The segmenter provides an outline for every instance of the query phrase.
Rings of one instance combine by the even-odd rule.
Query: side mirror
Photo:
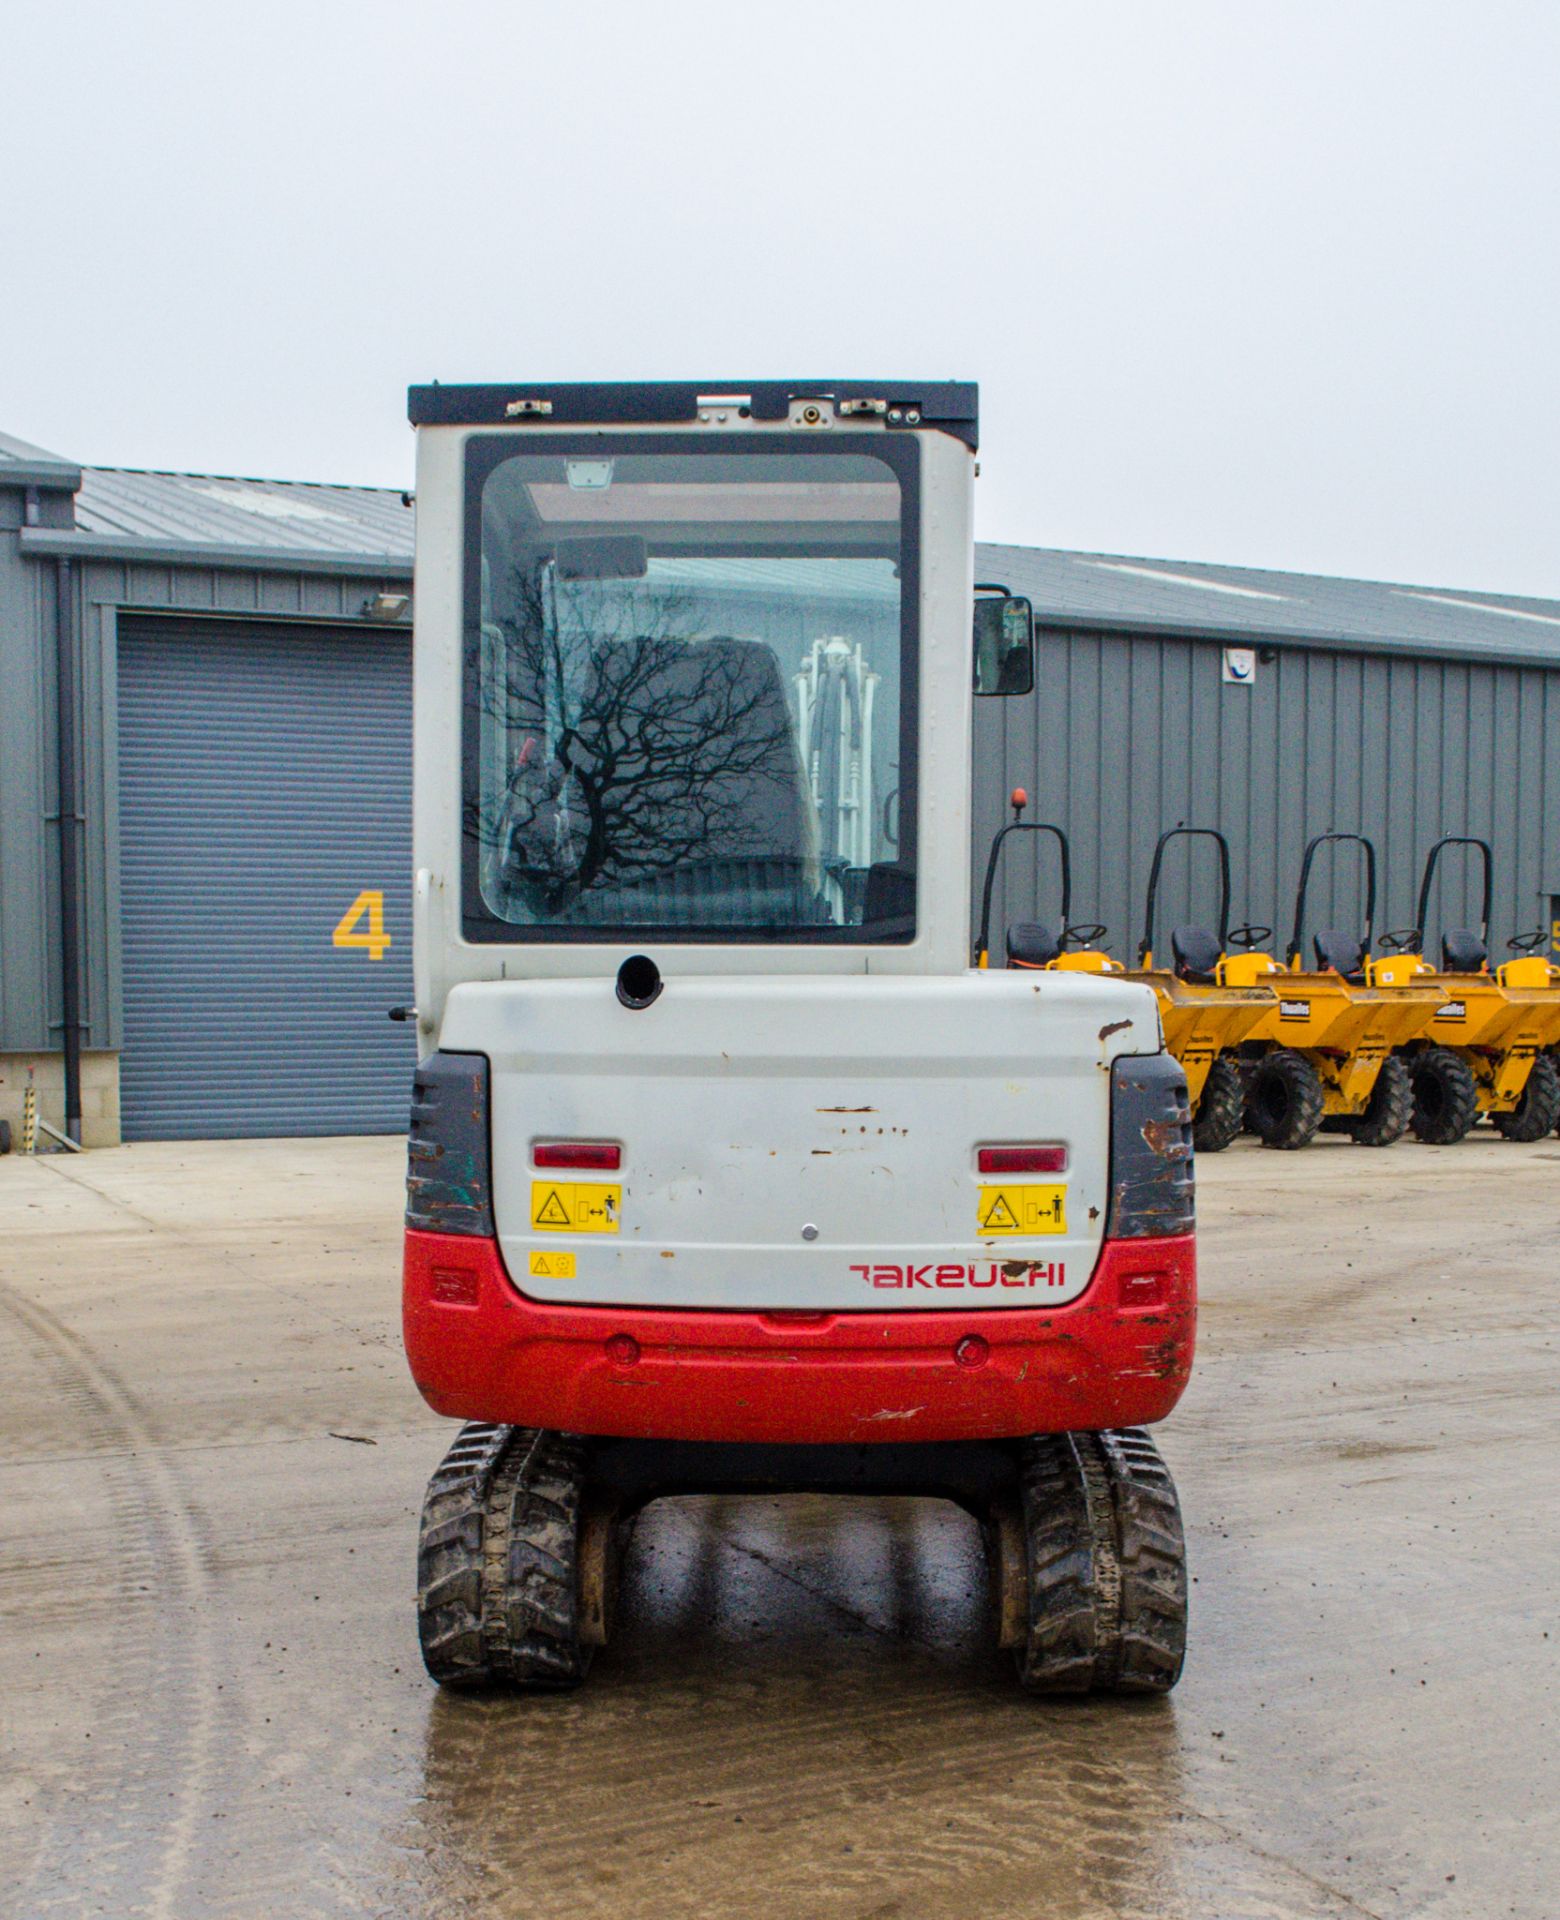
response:
[[[1030,601],[1000,588],[978,589],[973,611],[973,687],[977,696],[1029,695],[1034,689],[1035,647],[1033,613]]]

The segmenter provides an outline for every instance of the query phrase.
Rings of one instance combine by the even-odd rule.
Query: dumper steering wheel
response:
[[[1107,929],[1103,923],[1070,925],[1063,930],[1061,945],[1064,950],[1071,947],[1084,948],[1090,946],[1105,936]]]
[[[1528,934],[1511,936],[1506,943],[1509,950],[1519,953],[1529,953],[1537,951],[1548,939],[1547,929],[1542,927]]]
[[[1423,931],[1419,928],[1414,927],[1384,933],[1378,936],[1377,945],[1385,951],[1394,953],[1407,952],[1420,948],[1423,944]]]
[[[1252,924],[1246,924],[1229,931],[1226,937],[1229,946],[1249,950],[1270,939],[1273,931],[1271,927]]]

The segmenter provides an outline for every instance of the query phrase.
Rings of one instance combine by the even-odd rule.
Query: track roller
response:
[[[1001,1636],[1013,1648],[1021,1685],[1033,1694],[1154,1693],[1172,1689],[1181,1673],[1186,1639],[1187,1583],[1183,1529],[1173,1481],[1153,1442],[1141,1428],[1113,1432],[1038,1436],[1023,1443],[1018,1524],[1022,1580],[1008,1578],[1004,1598],[1020,1602]]]
[[[611,1516],[592,1512],[587,1503],[585,1443],[574,1436],[543,1430],[474,1423],[464,1427],[430,1482],[421,1517],[418,1552],[418,1624],[424,1663],[436,1682],[455,1689],[561,1689],[582,1682],[609,1623],[613,1560]]]

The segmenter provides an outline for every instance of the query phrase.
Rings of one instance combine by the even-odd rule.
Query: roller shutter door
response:
[[[124,1136],[129,1140],[399,1132],[406,1127],[414,1044],[410,1027],[387,1021],[387,1007],[412,1000],[410,909],[411,688],[407,634],[122,618],[118,662],[124,1027],[120,1077]],[[384,946],[371,938],[374,893],[382,895]],[[357,902],[362,906],[343,946],[334,937]]]

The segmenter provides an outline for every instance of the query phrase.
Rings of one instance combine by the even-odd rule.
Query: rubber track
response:
[[[1492,1116],[1494,1125],[1506,1139],[1523,1143],[1535,1142],[1549,1134],[1560,1120],[1560,1071],[1547,1053],[1539,1053],[1534,1059],[1527,1083],[1516,1108],[1508,1113],[1498,1113]]]
[[[474,1422],[464,1427],[430,1482],[424,1504],[418,1548],[418,1620],[424,1661],[431,1676],[444,1686],[472,1690],[503,1686],[528,1688],[572,1686],[585,1677],[593,1650],[578,1643],[575,1546],[585,1463],[583,1445],[573,1436]]]
[[[1458,1055],[1446,1048],[1432,1047],[1415,1056],[1412,1071],[1415,1094],[1412,1126],[1417,1138],[1424,1143],[1446,1145],[1458,1143],[1472,1128],[1478,1116],[1477,1089],[1472,1071]],[[1432,1116],[1421,1103],[1421,1082],[1432,1079],[1438,1083],[1442,1098],[1440,1113]]]
[[[1027,1641],[1017,1654],[1020,1681],[1027,1690],[1046,1693],[1086,1693],[1094,1685],[1097,1630],[1094,1601],[1094,1556],[1087,1496],[1078,1449],[1079,1436],[1064,1434],[1037,1437],[1024,1444],[1021,1468],[1021,1494],[1026,1537],[1029,1590]]]
[[[1221,1055],[1212,1062],[1198,1105],[1193,1125],[1193,1145],[1198,1153],[1218,1152],[1228,1147],[1240,1135],[1244,1114],[1245,1090],[1242,1076],[1235,1062]]]
[[[1107,1463],[1115,1509],[1120,1580],[1120,1623],[1113,1669],[1105,1683],[1116,1692],[1148,1693],[1169,1691],[1180,1677],[1185,1657],[1188,1599],[1184,1530],[1172,1477],[1151,1437],[1143,1429],[1126,1429],[1093,1437]]]
[[[1173,1481],[1151,1438],[1140,1428],[1111,1433],[1041,1436],[1024,1443],[1021,1481],[1028,1550],[1030,1628],[1026,1645],[1017,1656],[1021,1682],[1029,1692],[1053,1694],[1164,1692],[1175,1686],[1184,1662],[1187,1602],[1184,1537]]]
[[[1394,1144],[1408,1131],[1413,1115],[1413,1083],[1407,1064],[1399,1055],[1389,1054],[1383,1062],[1364,1114],[1347,1122],[1348,1129],[1357,1144],[1369,1147],[1382,1147]]]

